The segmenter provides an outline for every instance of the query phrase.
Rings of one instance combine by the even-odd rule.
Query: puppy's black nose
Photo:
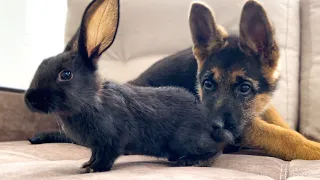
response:
[[[234,127],[236,122],[235,121],[231,113],[227,112],[225,112],[222,114],[223,120],[223,121],[225,124],[225,126],[230,127]]]
[[[232,120],[232,114],[229,112],[224,112],[223,115],[223,119],[224,121],[228,121]]]

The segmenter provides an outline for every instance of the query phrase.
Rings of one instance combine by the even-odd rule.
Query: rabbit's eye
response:
[[[64,70],[60,72],[59,75],[59,81],[68,81],[72,79],[73,75],[71,71],[67,70]]]

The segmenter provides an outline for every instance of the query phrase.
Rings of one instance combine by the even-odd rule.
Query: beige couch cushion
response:
[[[100,62],[100,70],[103,76],[107,77],[112,80],[122,83],[132,79],[136,77],[152,64],[161,58],[167,56],[192,45],[188,23],[188,16],[191,0],[179,0],[175,1],[169,0],[120,0],[121,6],[120,24],[118,33],[114,43],[110,49],[105,53]],[[282,79],[279,87],[281,90],[275,97],[273,102],[283,116],[294,129],[297,121],[298,101],[299,39],[299,5],[298,0],[279,0],[275,3],[269,0],[261,0],[276,27],[277,38],[280,44],[281,52]],[[217,22],[225,26],[229,31],[237,33],[240,15],[241,10],[245,0],[205,0],[215,11]],[[68,8],[66,32],[66,42],[72,36],[79,24],[82,13],[90,0],[68,0]]]
[[[111,171],[102,173],[84,174],[79,174],[79,169],[82,163],[88,160],[90,156],[90,152],[87,148],[71,144],[53,144],[31,145],[25,141],[15,142],[0,143],[0,178],[14,180],[27,179],[38,180],[43,179],[52,180],[57,179],[61,180],[82,179],[128,179],[126,180],[151,179],[157,180],[164,179],[182,179],[186,180],[191,179],[203,180],[222,179],[227,180],[231,179],[244,180],[270,180],[272,179],[281,180],[289,178],[298,179],[320,178],[320,161],[299,161],[299,160],[288,162],[270,157],[242,155],[229,154],[220,156],[214,164],[210,167],[177,167],[165,160],[142,156],[121,156],[116,162]]]
[[[320,0],[301,0],[301,18],[302,22],[301,29],[302,34],[301,51],[301,85],[300,83],[301,91],[301,114],[300,118],[301,122],[301,132],[306,135],[316,139],[320,141],[320,109],[319,111],[320,103],[320,92],[319,94],[320,82],[319,78],[320,72],[320,35],[319,37],[320,30],[320,26],[319,22],[320,16]]]

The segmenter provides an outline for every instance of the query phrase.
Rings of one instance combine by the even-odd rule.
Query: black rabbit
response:
[[[90,160],[83,165],[85,172],[98,172],[110,170],[116,158],[125,153],[136,154],[167,158],[171,161],[177,161],[177,166],[208,166],[221,152],[225,144],[232,140],[232,135],[228,130],[224,130],[222,122],[211,117],[205,108],[193,94],[181,88],[169,87],[141,87],[130,85],[120,85],[110,82],[102,82],[97,73],[97,62],[99,57],[112,43],[117,31],[119,15],[119,0],[96,0],[91,2],[85,11],[82,20],[77,43],[67,45],[70,50],[43,61],[40,65],[25,96],[25,102],[30,110],[42,113],[51,113],[57,116],[62,124],[62,128],[68,136],[77,143],[90,148],[92,152]]]

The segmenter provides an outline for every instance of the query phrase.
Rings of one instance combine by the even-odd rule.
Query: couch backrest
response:
[[[121,6],[120,22],[119,29],[114,44],[104,54],[100,62],[100,71],[103,76],[120,83],[123,83],[136,77],[142,72],[155,62],[160,59],[192,45],[188,22],[188,14],[192,0],[120,0]],[[282,79],[280,82],[279,90],[273,100],[276,107],[292,128],[296,128],[298,118],[299,78],[299,41],[300,39],[299,0],[277,0],[277,2],[268,0],[262,0],[260,1],[265,8],[270,18],[274,23],[276,30],[276,35],[281,51],[281,57]],[[217,22],[223,25],[230,32],[238,33],[238,28],[241,10],[246,0],[204,0],[214,11],[216,16]],[[68,41],[75,31],[79,24],[80,19],[83,12],[90,0],[68,0],[68,8],[66,32],[66,41]]]
[[[301,81],[300,88],[301,86],[300,107],[300,131],[304,134],[310,137],[315,139],[320,140],[320,109],[319,111],[320,103],[320,94],[319,92],[320,86],[320,26],[319,22],[320,16],[320,0],[301,0],[301,67]]]

